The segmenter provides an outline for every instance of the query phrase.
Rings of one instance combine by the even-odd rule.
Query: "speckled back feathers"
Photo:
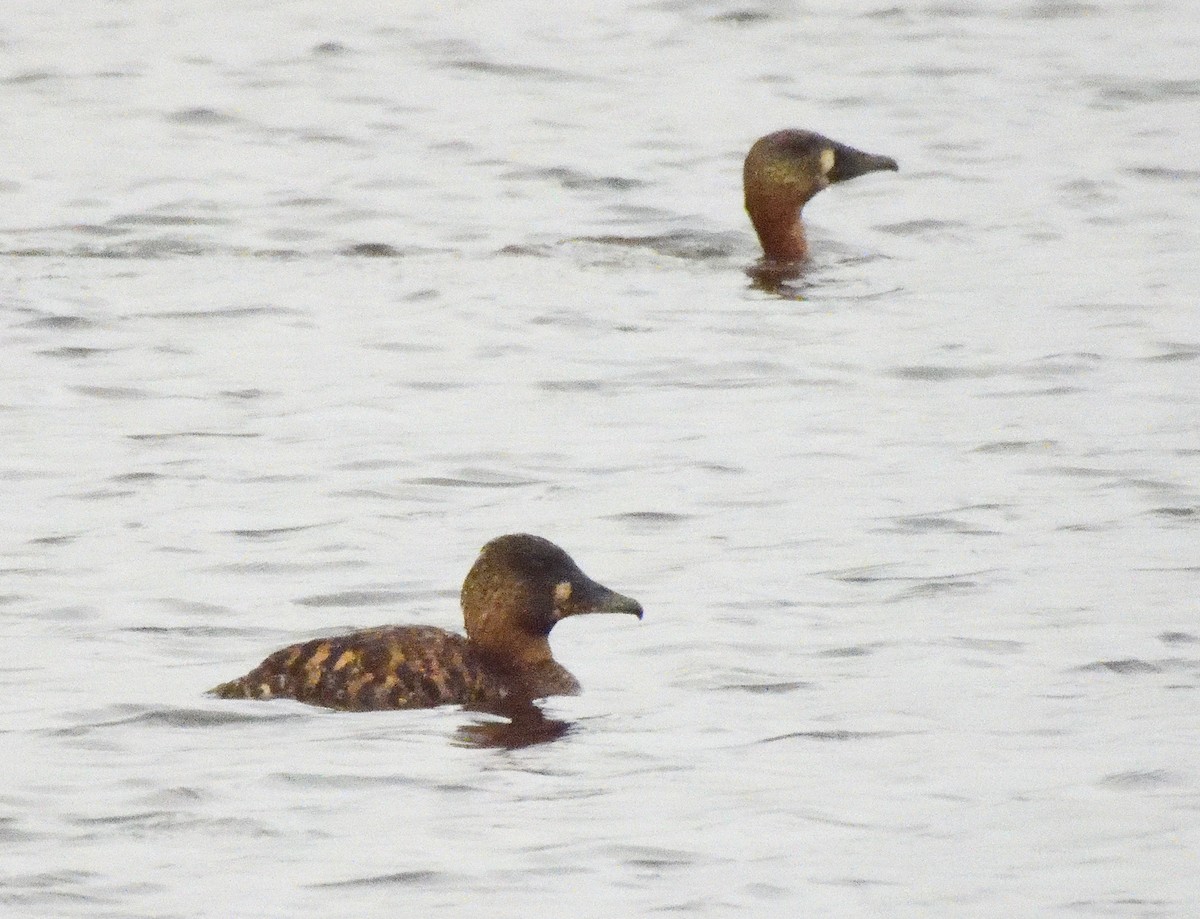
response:
[[[362,710],[429,707],[451,703],[477,708],[493,708],[507,703],[512,687],[498,678],[496,668],[483,658],[465,637],[430,626],[382,626],[353,633],[296,644],[277,651],[244,676],[216,687],[212,692],[223,698],[271,699],[283,697],[337,709]]]

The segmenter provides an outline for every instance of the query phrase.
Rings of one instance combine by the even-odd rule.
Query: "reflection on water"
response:
[[[571,723],[563,720],[547,717],[539,706],[530,704],[516,711],[508,713],[502,720],[472,721],[462,725],[455,731],[455,741],[458,745],[486,748],[518,749],[552,741],[564,736],[574,727]]]
[[[751,280],[750,289],[768,294],[780,298],[800,301],[805,299],[801,282],[804,276],[804,265],[796,263],[783,263],[767,259],[763,259],[746,269],[745,273]]]

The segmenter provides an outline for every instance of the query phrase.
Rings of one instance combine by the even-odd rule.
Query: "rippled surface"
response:
[[[210,4],[105,3],[71,8],[12,2],[0,27],[0,97],[7,115],[0,193],[0,497],[8,511],[0,551],[6,780],[0,787],[0,903],[9,915],[119,916],[490,915],[1189,916],[1197,912],[1196,854],[1200,425],[1196,13],[1189,3],[664,4],[542,5],[257,3],[219,19]],[[644,602],[646,621],[568,620],[554,634],[555,653],[585,684],[584,696],[549,701],[533,736],[454,710],[343,715],[290,704],[220,703],[202,692],[293,640],[389,621],[458,626],[457,587],[483,541],[519,529],[554,538],[599,580]],[[740,157],[758,134],[799,126],[899,159],[902,171],[835,187],[808,207],[816,259],[803,277],[773,290],[747,276],[757,250],[740,205]]]

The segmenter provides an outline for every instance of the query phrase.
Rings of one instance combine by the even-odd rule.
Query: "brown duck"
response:
[[[896,161],[889,157],[867,153],[812,132],[800,130],[783,130],[761,137],[751,148],[744,162],[745,205],[760,240],[767,260],[784,263],[801,261],[807,257],[808,249],[801,213],[804,206],[814,195],[829,185],[874,171],[899,169]]]
[[[568,616],[597,613],[627,613],[642,618],[642,605],[589,579],[566,552],[546,539],[523,533],[496,537],[484,546],[462,585],[461,600],[467,636],[428,626],[383,626],[300,643],[276,651],[246,675],[215,687],[211,692],[224,699],[288,699],[344,710],[422,708],[454,703],[473,710],[504,712],[527,706],[535,698],[578,693],[578,681],[553,658],[547,637],[556,623]]]

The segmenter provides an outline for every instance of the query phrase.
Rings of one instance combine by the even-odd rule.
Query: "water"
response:
[[[1196,854],[1200,426],[1198,14],[1190,3],[766,4],[244,4],[232,15],[203,3],[11,4],[1,30],[0,479],[5,778],[0,785],[0,903],[11,916],[456,915],[1195,916],[1200,909]],[[547,702],[545,742],[519,746],[501,724],[452,710],[341,715],[292,704],[221,703],[202,694],[290,641],[386,621],[458,626],[457,587],[482,543],[521,529],[554,538],[596,579],[643,601],[647,618],[570,620],[554,631],[555,653],[585,684],[583,696]],[[747,276],[757,251],[740,203],[740,158],[757,135],[792,125],[899,159],[901,173],[866,177],[820,195],[807,210],[816,259],[803,277],[773,290]]]

